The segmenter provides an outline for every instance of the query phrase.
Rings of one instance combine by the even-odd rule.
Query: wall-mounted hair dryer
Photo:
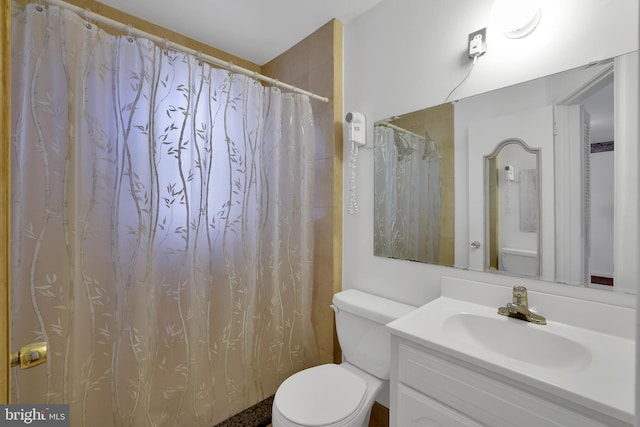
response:
[[[350,215],[354,215],[358,212],[357,195],[357,176],[356,172],[358,148],[366,145],[366,126],[364,114],[357,112],[348,112],[345,117],[345,130],[346,144],[350,144],[348,166],[351,172],[350,176],[349,199],[347,205],[347,210]]]
[[[345,119],[346,136],[347,142],[352,144],[356,146],[366,146],[366,120],[364,114],[357,112],[347,112]]]
[[[505,177],[507,181],[511,181],[511,182],[515,181],[515,169],[513,166],[509,165],[505,166]]]

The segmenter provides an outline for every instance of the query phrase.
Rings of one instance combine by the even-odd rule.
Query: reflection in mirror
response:
[[[426,228],[412,228],[412,239],[437,245],[438,256],[425,257],[407,249],[400,250],[396,238],[407,233],[398,213],[389,213],[402,206],[389,197],[389,192],[416,194],[390,173],[404,153],[377,152],[374,161],[375,180],[374,191],[375,255],[422,261],[477,271],[494,271],[510,275],[505,255],[535,255],[540,280],[635,293],[635,281],[620,264],[613,268],[614,251],[629,250],[629,237],[638,233],[632,221],[618,211],[622,197],[614,201],[614,194],[623,194],[637,187],[614,179],[615,171],[636,166],[621,154],[630,143],[637,143],[637,122],[624,110],[638,101],[630,82],[637,81],[637,51],[630,54],[459,100],[453,103],[429,108],[378,122],[375,127],[376,147],[391,127],[381,125],[389,124],[437,143],[441,192],[440,231],[427,235]],[[525,231],[538,244],[525,247],[501,241],[499,227],[492,231],[493,241],[486,240],[486,203],[497,206],[509,199],[510,210],[520,209],[520,202],[533,204],[534,200],[515,197],[516,182],[505,191],[496,190],[491,201],[484,201],[483,183],[484,157],[493,151],[499,142],[514,139],[525,141],[529,147],[540,149],[537,182],[533,176],[524,179],[537,184],[539,213],[537,233]],[[459,214],[454,233],[453,164],[458,168],[456,180],[458,200],[468,203]],[[423,220],[424,207],[405,210],[408,224],[414,225]],[[535,169],[527,166],[514,169],[515,181],[519,180],[523,169]],[[492,168],[505,168],[503,152]],[[613,279],[619,277],[627,278],[619,288]],[[506,179],[506,171],[502,169],[494,179]],[[449,130],[439,134],[439,125],[445,122]],[[616,110],[625,113],[614,117],[614,104]],[[536,220],[521,218],[530,225]],[[614,229],[614,215],[619,225]],[[511,219],[521,220],[519,213]],[[394,135],[403,132],[395,128]],[[453,159],[454,144],[457,158]],[[482,137],[492,131],[491,137]]]
[[[555,192],[553,179],[554,167],[553,151],[554,147],[554,132],[553,107],[544,105],[515,112],[510,111],[506,113],[493,106],[493,116],[480,119],[476,113],[472,112],[474,120],[467,125],[468,145],[468,156],[469,232],[470,240],[478,241],[481,247],[469,252],[469,269],[476,271],[497,271],[488,263],[490,244],[499,245],[496,237],[500,230],[496,231],[492,236],[486,232],[491,217],[487,211],[489,193],[484,186],[487,167],[486,158],[498,153],[502,154],[504,148],[506,160],[501,164],[503,175],[510,177],[513,168],[513,184],[520,179],[520,170],[535,169],[538,177],[533,181],[540,196],[536,211],[538,225],[535,232],[523,232],[506,242],[500,239],[499,246],[494,246],[495,256],[505,255],[508,250],[514,263],[518,259],[520,263],[537,264],[539,268],[529,268],[527,273],[513,273],[524,269],[500,269],[502,273],[520,276],[532,276],[545,280],[553,280],[555,276],[554,243],[555,214],[553,200]],[[513,199],[511,194],[516,192],[515,185],[510,185],[494,197],[500,197],[500,202],[505,202],[508,190],[508,204],[500,217],[514,223],[520,218],[514,212],[530,213],[519,209],[519,199]],[[528,162],[517,153],[522,153],[528,151],[539,150],[532,162]],[[502,145],[501,141],[523,141],[521,148],[515,143]],[[510,170],[503,170],[508,165]],[[510,212],[507,218],[506,209]]]
[[[486,251],[486,269],[516,276],[538,277],[540,273],[539,238],[540,221],[539,149],[531,149],[523,140],[512,139],[501,142],[492,153],[484,157],[485,179],[485,201],[487,246]]]
[[[454,258],[453,183],[453,105],[445,105],[376,123],[374,127],[374,255],[451,266]]]
[[[613,75],[610,79],[602,88],[587,96],[583,102],[585,111],[589,113],[591,122],[590,134],[589,163],[586,178],[589,184],[590,203],[590,228],[586,235],[590,237],[590,241],[596,243],[590,245],[589,267],[588,272],[592,285],[607,286],[614,285],[614,179],[614,129],[613,122],[614,100]]]

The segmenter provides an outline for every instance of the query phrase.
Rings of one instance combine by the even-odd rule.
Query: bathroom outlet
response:
[[[487,52],[486,37],[486,28],[484,28],[469,34],[469,58],[475,58]]]

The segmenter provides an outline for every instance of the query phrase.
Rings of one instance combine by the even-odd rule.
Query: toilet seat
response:
[[[285,380],[276,392],[274,404],[281,416],[293,424],[313,427],[328,426],[337,426],[346,424],[353,418],[358,416],[366,399],[367,383],[361,378],[338,365],[332,364],[326,364],[303,370]]]

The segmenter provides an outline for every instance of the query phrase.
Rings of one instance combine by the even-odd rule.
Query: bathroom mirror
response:
[[[613,231],[614,112],[614,63],[612,59],[466,98],[454,102],[379,121],[374,126],[374,199],[374,255],[425,262],[465,269],[519,276],[535,276],[541,280],[613,289]],[[446,187],[443,177],[454,176],[454,165],[458,169],[455,177],[457,200],[468,199],[468,217],[461,212],[453,229],[438,232],[416,224],[430,221],[423,212],[433,213],[434,206],[427,208],[400,204],[390,193],[418,194],[392,172],[406,156],[406,149],[426,153],[401,142],[404,132],[438,145],[442,202],[439,218],[439,225],[454,218],[453,185]],[[523,230],[533,230],[537,220],[537,231],[518,231],[523,241],[500,242],[500,231],[490,229],[493,220],[499,228],[499,219],[491,219],[491,205],[505,203],[508,198],[513,222],[524,221]],[[491,191],[485,187],[485,167],[495,169],[495,185],[506,176],[504,159],[509,146],[517,147],[530,158],[514,169],[514,181],[509,189]],[[411,235],[412,239],[435,244],[440,252],[447,237],[452,236],[454,257],[423,257],[406,249],[390,251],[400,235]],[[500,266],[500,249],[534,260],[538,272],[510,272]],[[450,107],[449,114],[452,144],[449,148],[452,159],[445,159],[443,138],[433,124],[446,105]],[[505,134],[481,143],[475,139],[482,128],[504,129]],[[523,138],[517,126],[526,122],[539,133],[531,139]],[[413,227],[410,232],[398,228],[402,222],[394,210],[402,210]],[[526,197],[514,187],[525,171]],[[414,170],[415,176],[426,176],[429,172]],[[538,218],[533,217],[532,206],[538,206]],[[424,161],[413,167],[427,167]],[[451,202],[445,202],[450,193]],[[521,206],[528,211],[520,213]]]

